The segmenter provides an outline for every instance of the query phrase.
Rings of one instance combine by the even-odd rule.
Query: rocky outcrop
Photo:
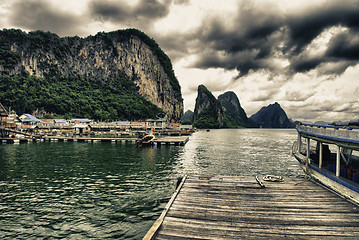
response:
[[[199,85],[198,90],[193,118],[194,122],[193,125],[198,128],[219,128],[223,127],[224,123],[224,119],[223,112],[221,105],[218,101],[208,89],[203,85]]]
[[[155,42],[143,33],[135,29],[123,30],[107,33],[100,33],[86,38],[72,37],[61,38],[54,34],[38,31],[27,34],[19,30],[4,30],[0,32],[1,55],[5,56],[8,61],[0,61],[0,74],[36,76],[42,78],[64,76],[76,76],[87,79],[95,84],[99,82],[103,84],[114,84],[113,79],[124,74],[137,85],[139,94],[163,110],[166,114],[167,119],[172,122],[176,122],[180,120],[183,113],[183,101],[180,86],[173,72],[171,61]]]
[[[245,127],[249,127],[248,120],[248,118],[244,110],[241,106],[239,100],[237,96],[234,92],[230,91],[218,96],[218,100],[221,104],[225,115],[225,120],[226,127],[231,128]]]
[[[266,107],[262,107],[259,111],[250,117],[250,120],[255,123],[256,127],[269,128],[293,128],[294,124],[289,120],[285,112],[277,102],[273,103],[275,104],[271,104]]]
[[[187,121],[185,122],[191,122],[191,123],[193,122],[193,118],[194,112],[190,110],[187,110],[183,115],[181,119],[181,122]]]

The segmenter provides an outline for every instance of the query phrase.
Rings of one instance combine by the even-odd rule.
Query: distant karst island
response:
[[[293,128],[296,124],[289,120],[285,112],[277,102],[266,107],[261,108],[259,111],[248,118],[245,111],[241,106],[237,96],[234,92],[230,91],[220,95],[219,95],[217,100],[213,95],[203,84],[198,87],[198,94],[196,100],[195,108],[193,114],[187,111],[184,115],[183,120],[187,122],[191,119],[194,126],[198,128],[246,128],[250,127],[259,128]]]

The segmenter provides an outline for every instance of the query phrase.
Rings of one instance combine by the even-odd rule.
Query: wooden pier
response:
[[[262,178],[248,177],[221,176],[217,177],[205,176],[184,177],[162,214],[143,239],[147,240],[154,239],[258,239],[359,239],[359,207],[315,182],[302,178],[284,178],[284,182],[265,182]]]
[[[87,137],[75,137],[55,136],[44,136],[40,138],[0,138],[0,144],[22,143],[39,142],[43,141],[58,142],[56,141],[65,142],[89,142],[93,143],[100,142],[126,143],[136,143],[137,138],[109,138]],[[178,145],[182,146],[186,144],[189,140],[189,136],[164,136],[157,139],[153,142],[157,145],[155,146],[168,145]]]

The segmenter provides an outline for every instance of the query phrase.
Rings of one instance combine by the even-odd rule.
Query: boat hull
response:
[[[345,178],[338,177],[334,174],[328,170],[319,168],[313,164],[307,163],[306,159],[307,157],[297,152],[293,152],[293,156],[297,159],[301,167],[305,173],[317,181],[321,183],[325,186],[331,189],[337,193],[350,200],[359,205],[359,185],[344,179]]]

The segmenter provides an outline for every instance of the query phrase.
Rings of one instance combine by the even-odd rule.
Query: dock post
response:
[[[299,132],[298,134],[298,147],[297,145],[298,149],[298,153],[300,153],[301,149],[301,145],[302,141],[301,140],[301,136]]]
[[[311,139],[307,138],[307,160],[309,164],[310,162],[310,140]]]
[[[319,142],[319,168],[322,168],[322,142]]]
[[[337,146],[336,161],[336,176],[339,177],[340,175],[340,146]]]

